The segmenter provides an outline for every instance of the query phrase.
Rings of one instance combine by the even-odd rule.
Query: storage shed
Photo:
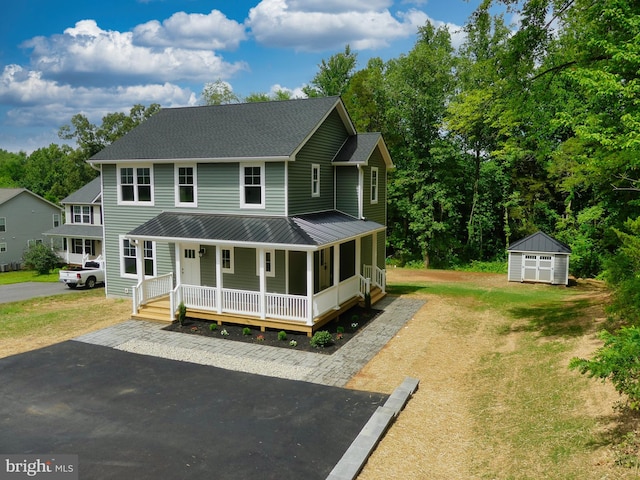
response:
[[[508,248],[508,281],[539,282],[568,285],[569,258],[571,251],[570,247],[548,235],[540,231],[513,243]]]

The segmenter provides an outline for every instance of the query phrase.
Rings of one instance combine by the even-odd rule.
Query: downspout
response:
[[[360,164],[357,165],[358,175],[358,219],[364,219],[363,210],[363,194],[364,190],[363,186],[364,182],[364,172]]]

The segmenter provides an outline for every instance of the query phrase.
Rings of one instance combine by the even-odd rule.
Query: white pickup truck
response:
[[[105,274],[104,261],[100,260],[90,260],[85,262],[82,267],[71,267],[64,270],[60,270],[59,275],[59,281],[66,284],[69,288],[73,289],[79,286],[85,286],[88,288],[94,288],[96,284],[105,282]]]

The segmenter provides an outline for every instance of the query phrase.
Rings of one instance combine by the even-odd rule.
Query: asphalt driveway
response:
[[[79,478],[104,479],[277,479],[325,479],[373,413],[387,399],[385,395],[249,374],[200,365],[129,353],[105,347],[74,341],[66,342],[0,360],[0,449],[1,453],[79,454]]]
[[[0,304],[30,299],[30,298],[70,293],[75,291],[79,291],[82,289],[71,290],[62,283],[56,282],[24,282],[14,284],[4,285],[0,285]]]

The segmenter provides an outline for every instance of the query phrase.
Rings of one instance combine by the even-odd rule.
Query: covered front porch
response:
[[[243,241],[215,238],[215,232],[209,232],[209,238],[152,238],[156,242],[163,241],[172,244],[174,269],[168,273],[154,277],[141,278],[133,290],[133,317],[164,321],[175,321],[180,303],[184,304],[189,316],[222,323],[235,323],[266,328],[305,332],[309,335],[365,298],[373,304],[386,294],[386,272],[374,263],[378,256],[378,235],[383,235],[383,227],[375,223],[352,219],[341,213],[329,216],[305,218],[323,237],[324,243],[317,242],[309,234],[310,228],[303,229],[303,241],[286,244],[275,242],[252,243],[252,234],[245,234]],[[133,231],[128,236],[133,243],[150,242],[152,237]],[[143,248],[137,248],[138,272],[144,271]],[[275,228],[274,222],[267,222],[263,227]],[[282,231],[275,239],[281,239]]]

